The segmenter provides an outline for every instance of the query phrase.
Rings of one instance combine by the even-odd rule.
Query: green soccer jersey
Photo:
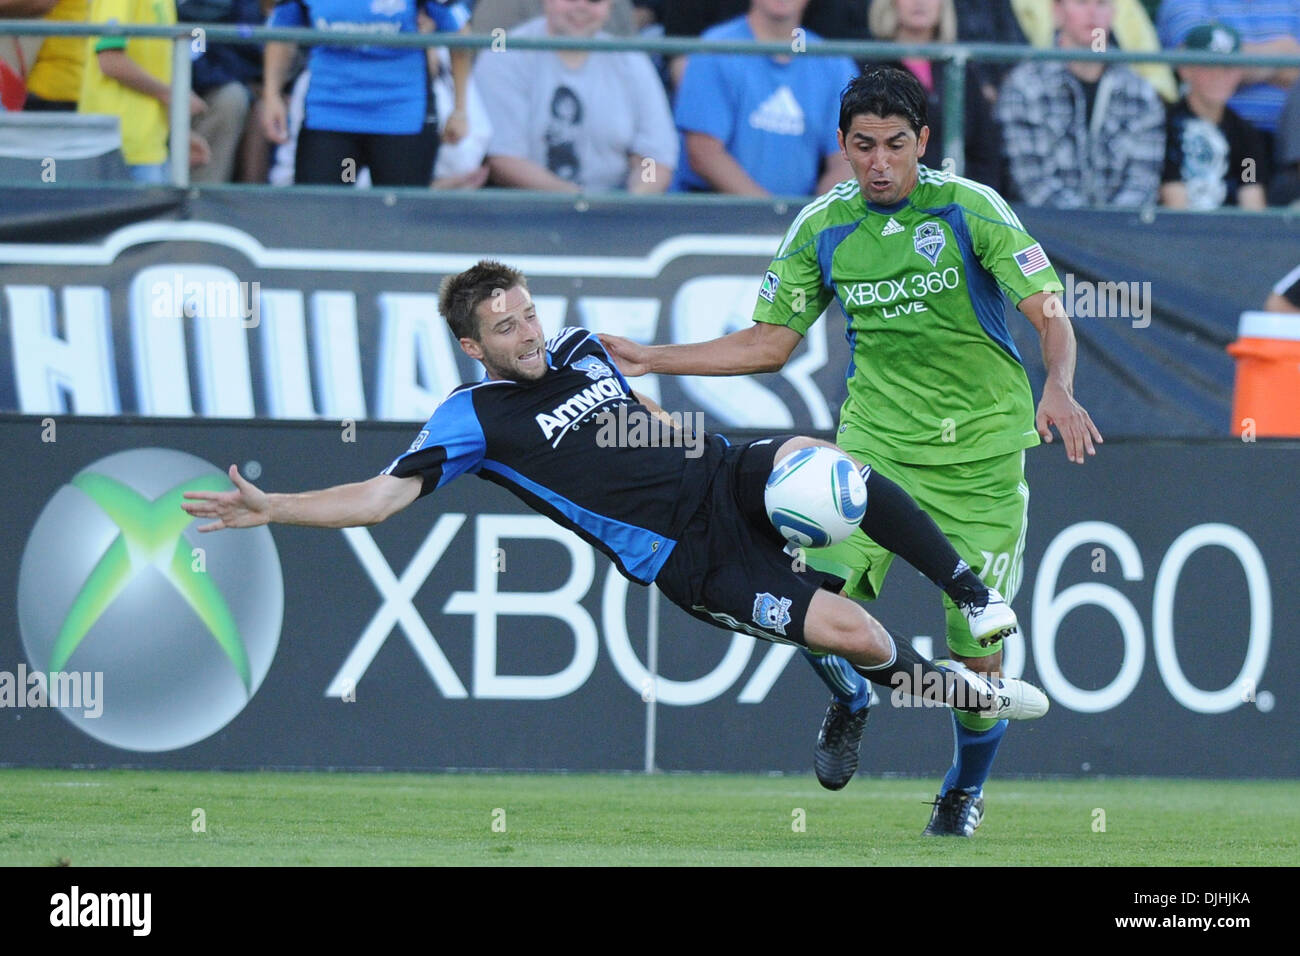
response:
[[[990,458],[1037,444],[1032,393],[1021,359],[1006,325],[1004,292],[1017,304],[1031,294],[1064,289],[1041,247],[1027,233],[1007,202],[990,187],[921,166],[917,186],[900,202],[887,208],[865,202],[855,179],[843,182],[804,208],[789,229],[763,281],[753,319],[790,327],[804,335],[835,297],[845,314],[852,355],[837,441],[851,452],[877,451],[895,461],[933,465]]]

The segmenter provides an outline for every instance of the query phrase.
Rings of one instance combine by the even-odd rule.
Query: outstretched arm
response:
[[[379,475],[364,482],[339,485],[327,489],[291,494],[267,494],[239,474],[237,466],[231,465],[228,475],[236,487],[230,492],[185,492],[182,508],[193,517],[216,519],[210,523],[198,527],[199,532],[251,527],[272,523],[338,528],[377,524],[408,505],[418,497],[422,484],[420,477],[399,478],[388,475]]]
[[[675,345],[643,345],[619,336],[600,334],[599,339],[625,376],[633,377],[653,372],[667,374],[705,375],[736,375],[776,371],[782,368],[803,337],[790,327],[761,322],[757,322],[747,328],[703,343]]]

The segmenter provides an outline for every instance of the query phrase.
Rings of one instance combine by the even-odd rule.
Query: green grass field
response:
[[[934,786],[932,780],[859,778],[840,794],[822,791],[811,776],[382,774],[4,770],[0,772],[0,865],[481,865],[944,865],[1223,866],[1300,864],[1300,782],[1220,782],[1159,779],[995,780],[987,789],[988,816],[975,840],[921,839]],[[194,832],[195,809],[202,809],[207,832]],[[1105,832],[1094,832],[1097,810],[1104,811]]]

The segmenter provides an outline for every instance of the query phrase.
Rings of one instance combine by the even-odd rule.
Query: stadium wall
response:
[[[590,770],[638,770],[643,766],[649,706],[655,706],[657,767],[693,771],[806,771],[826,692],[790,649],[715,630],[658,601],[658,679],[646,671],[649,590],[627,584],[604,558],[489,483],[465,477],[381,526],[345,531],[280,527],[200,536],[177,511],[181,489],[220,485],[231,462],[269,489],[293,490],[364,479],[405,449],[415,429],[404,424],[6,415],[0,418],[0,455],[9,463],[2,521],[12,543],[0,557],[0,762],[7,765]],[[1300,679],[1293,506],[1300,443],[1111,441],[1084,468],[1068,464],[1058,445],[1029,450],[1030,531],[1019,598],[1025,638],[1008,647],[1007,670],[1041,682],[1055,702],[1047,718],[1013,728],[999,765],[1007,773],[1292,777],[1300,773],[1296,699],[1285,691]],[[950,720],[934,710],[896,707],[886,695],[876,706],[864,748],[865,771],[935,774],[950,757]],[[928,651],[941,643],[942,614],[932,587],[900,562],[874,612]],[[994,558],[985,575],[1009,588],[1010,564]]]
[[[442,327],[432,307],[438,279],[482,256],[499,256],[526,269],[547,327],[581,325],[655,342],[697,341],[746,326],[765,266],[797,209],[786,204],[691,197],[563,199],[493,191],[472,197],[409,192],[236,189],[197,191],[51,187],[8,191],[0,217],[0,410],[43,415],[144,415],[250,419],[419,420],[451,387],[477,372]],[[1239,312],[1261,307],[1272,283],[1295,265],[1300,219],[1287,215],[1021,210],[1026,228],[1043,243],[1061,274],[1080,343],[1077,393],[1107,436],[1208,437],[1229,434],[1233,365],[1223,348],[1234,339]],[[639,385],[671,410],[703,410],[711,428],[831,429],[842,397],[848,356],[839,309],[834,306],[781,373],[746,379],[646,379]],[[1035,388],[1043,377],[1037,337],[1024,317],[1012,313],[1008,322]]]

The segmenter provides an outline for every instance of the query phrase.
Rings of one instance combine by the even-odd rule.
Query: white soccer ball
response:
[[[822,548],[846,539],[860,524],[867,506],[867,492],[865,483],[854,462],[840,451],[823,445],[801,449],[788,455],[777,463],[766,484],[765,493],[766,512],[775,527],[791,544],[807,548]]]

